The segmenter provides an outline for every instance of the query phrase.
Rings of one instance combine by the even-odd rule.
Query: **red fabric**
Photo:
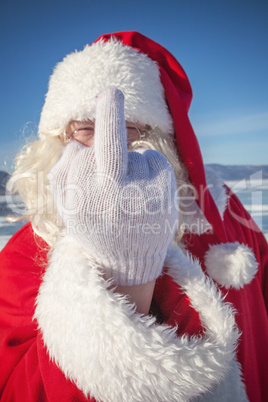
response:
[[[0,361],[5,363],[0,365],[0,401],[48,401],[52,402],[65,401],[83,401],[87,400],[74,384],[64,378],[64,374],[54,363],[50,361],[40,334],[37,329],[37,323],[32,318],[34,311],[35,301],[47,261],[46,257],[47,246],[40,238],[34,235],[31,225],[28,223],[16,233],[1,252],[0,257],[1,264],[0,269]],[[178,287],[171,281],[169,277],[165,276],[158,282],[162,297],[159,293],[156,307],[160,317],[164,316],[164,321],[172,325],[179,324],[178,333],[198,334],[202,330],[198,315],[189,305],[189,301],[186,296],[178,292]],[[163,286],[169,290],[162,293]],[[158,304],[163,304],[162,312]],[[170,300],[166,299],[169,294]]]
[[[224,219],[228,242],[238,241],[249,246],[253,250],[259,266],[258,272],[252,282],[240,290],[230,289],[221,289],[226,301],[232,303],[236,311],[236,321],[241,333],[237,354],[238,360],[241,364],[248,397],[251,402],[259,402],[267,400],[268,394],[267,369],[268,353],[268,320],[267,316],[268,304],[268,249],[267,242],[260,230],[250,216],[244,209],[237,197],[228,190],[230,195],[228,207],[225,213]],[[202,331],[198,317],[195,311],[187,306],[188,302],[183,296],[179,289],[175,290],[176,285],[167,277],[163,277],[157,284],[154,297],[163,318],[171,325],[179,325],[179,333],[187,333],[191,335]],[[204,268],[204,255],[210,244],[218,243],[213,234],[194,235],[186,234],[184,240],[187,248],[194,256],[198,257]]]
[[[181,66],[171,53],[159,44],[135,31],[129,32],[119,32],[100,36],[96,41],[102,40],[107,41],[112,36],[117,38],[123,43],[136,49],[145,54],[158,63],[160,69],[161,79],[165,92],[168,105],[173,119],[178,149],[181,158],[187,168],[191,180],[198,194],[197,202],[219,238],[220,242],[224,242],[227,240],[224,226],[217,208],[213,199],[207,187],[203,162],[198,142],[188,117],[188,112],[191,102],[192,96],[192,92],[190,84],[186,74]]]
[[[237,311],[236,319],[242,334],[237,356],[241,364],[250,402],[260,402],[266,400],[268,395],[266,375],[268,327],[265,305],[267,301],[267,272],[268,254],[266,241],[234,195],[230,199],[223,224],[209,192],[205,192],[205,197],[201,197],[202,190],[206,189],[204,169],[199,147],[187,115],[192,95],[190,84],[182,68],[170,53],[156,43],[136,32],[113,33],[126,44],[130,45],[149,55],[152,59],[157,61],[160,67],[162,81],[174,122],[178,146],[181,156],[200,195],[199,203],[207,218],[213,225],[215,230],[214,234],[194,235],[185,235],[185,241],[189,250],[203,262],[204,255],[210,244],[218,243],[220,239],[226,241],[238,241],[251,247],[260,265],[258,273],[252,282],[241,290],[226,290],[226,301],[232,302]],[[31,225],[27,224],[12,238],[0,254],[0,401],[85,401],[86,399],[73,383],[67,380],[59,368],[48,357],[36,324],[32,319],[36,298],[46,264],[47,247],[41,239],[33,235]],[[188,299],[166,274],[157,281],[154,295],[153,310],[159,321],[178,326],[178,334],[197,335],[203,333],[198,315],[191,307]],[[103,35],[102,39],[107,40],[111,35]]]
[[[0,391],[1,401],[56,401],[60,400],[69,401],[85,401],[86,399],[76,386],[66,379],[61,371],[48,357],[40,335],[37,330],[36,322],[32,321],[35,299],[41,282],[46,260],[46,248],[40,238],[34,237],[31,225],[27,224],[14,236],[0,254],[1,265],[0,270],[0,361],[5,363],[0,365]],[[256,226],[235,196],[232,196],[224,218],[227,226],[228,241],[234,241],[238,239],[252,248],[259,263],[260,267],[255,279],[243,289],[238,291],[234,290],[223,291],[226,295],[226,301],[231,302],[237,311],[236,320],[242,333],[238,351],[238,358],[241,364],[249,398],[251,402],[263,401],[268,394],[266,377],[268,326],[265,299],[267,303],[267,271],[268,257],[266,241]],[[168,275],[163,275],[157,282],[154,295],[154,312],[161,322],[165,322],[171,325],[178,325],[177,334],[199,335],[203,332],[198,315],[191,307],[188,299],[172,281]],[[203,262],[203,257],[210,244],[216,243],[213,234],[200,236],[192,235],[185,235],[188,249]],[[243,225],[234,223],[238,216],[245,220]]]
[[[37,328],[37,324],[32,319],[35,307],[35,301],[47,261],[46,258],[47,244],[38,237],[34,235],[29,222],[15,234],[0,254],[0,374],[0,395],[1,401],[25,401],[29,402],[50,401],[83,401],[87,400],[74,384],[66,380],[62,372],[49,359]]]

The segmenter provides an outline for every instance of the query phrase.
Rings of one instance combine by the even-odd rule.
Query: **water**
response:
[[[9,215],[14,215],[14,208],[18,214],[23,208],[23,204],[18,196],[8,197],[2,195],[0,198],[0,250],[2,249],[13,234],[21,227],[27,222],[23,221],[12,223],[10,223],[4,218]]]
[[[268,241],[268,180],[262,180],[261,182],[257,180],[246,181],[246,179],[238,182],[234,181],[226,183],[238,197],[244,206],[249,212],[265,235]],[[5,216],[14,214],[14,209],[17,214],[23,212],[23,205],[18,196],[12,197],[0,196],[0,250],[3,248],[11,236],[21,227],[26,223],[22,221],[14,223],[10,223],[6,221]]]
[[[248,211],[264,234],[268,241],[268,180],[252,180],[230,181],[226,183],[238,197],[247,211]]]

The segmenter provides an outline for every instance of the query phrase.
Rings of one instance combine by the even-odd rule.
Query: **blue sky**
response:
[[[0,29],[0,108],[1,112],[0,127],[0,169],[5,169],[4,160],[9,168],[17,151],[24,143],[27,136],[36,133],[41,109],[43,104],[49,77],[56,63],[68,53],[76,49],[80,50],[104,33],[126,30],[137,30],[165,46],[181,63],[190,80],[194,95],[190,113],[190,117],[200,144],[205,163],[238,164],[268,164],[268,158],[268,50],[268,2],[259,0],[192,1],[166,0],[105,1],[101,0],[45,0],[11,0],[1,2],[0,9],[1,20]]]

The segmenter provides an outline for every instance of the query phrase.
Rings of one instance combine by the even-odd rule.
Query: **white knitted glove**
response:
[[[122,92],[115,88],[108,88],[97,97],[94,147],[85,147],[75,142],[68,144],[61,157],[50,172],[50,181],[56,204],[68,232],[82,245],[93,260],[104,268],[105,278],[113,278],[115,284],[128,286],[143,284],[156,279],[161,273],[168,246],[173,237],[178,213],[176,206],[177,198],[175,177],[172,167],[163,155],[153,150],[145,150],[141,153],[127,151],[127,140],[124,116],[124,97]]]

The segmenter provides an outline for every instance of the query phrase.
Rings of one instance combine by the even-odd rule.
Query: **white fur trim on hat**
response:
[[[170,275],[185,291],[199,315],[205,330],[205,335],[191,338],[185,336],[179,337],[176,333],[176,329],[163,324],[157,324],[155,318],[138,314],[126,298],[109,288],[109,282],[104,281],[99,267],[91,261],[80,245],[67,235],[56,243],[37,298],[36,317],[44,339],[50,358],[57,363],[67,378],[71,379],[84,394],[93,396],[96,400],[104,402],[170,401],[186,401],[206,391],[223,380],[235,361],[235,348],[239,336],[231,306],[224,302],[212,281],[205,276],[198,261],[193,261],[190,256],[184,254],[176,247],[170,247],[166,260]],[[238,366],[232,377],[239,382],[239,390],[243,386]],[[233,400],[240,401],[234,388]]]
[[[113,38],[109,42],[99,41],[86,47],[81,51],[69,54],[56,67],[50,79],[49,86],[39,125],[39,132],[41,136],[53,130],[57,130],[65,126],[72,120],[95,119],[95,112],[96,96],[107,87],[112,86],[121,90],[125,97],[125,117],[127,121],[138,122],[144,125],[157,126],[164,132],[172,133],[173,129],[172,119],[165,101],[164,89],[160,80],[160,72],[157,64],[146,55],[129,46],[124,45],[119,41]]]
[[[255,256],[251,249],[247,246],[238,242],[232,243],[225,243],[214,245],[212,245],[205,255],[205,260],[206,270],[209,276],[222,286],[223,286],[227,289],[232,288],[238,289],[243,288],[243,286],[250,283],[256,274],[258,266]]]

